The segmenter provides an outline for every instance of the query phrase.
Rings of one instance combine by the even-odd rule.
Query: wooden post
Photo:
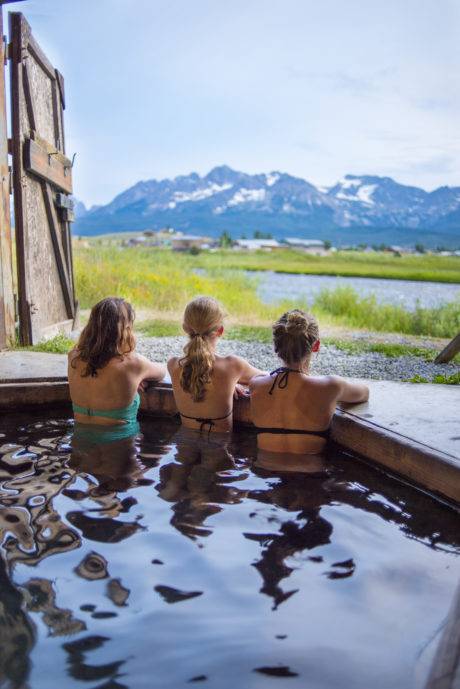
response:
[[[0,4],[0,350],[4,349],[13,343],[15,338],[15,320],[12,265],[12,245],[10,215],[10,201],[8,157],[5,80],[5,47],[3,39],[3,9]]]
[[[443,363],[447,363],[453,359],[460,350],[460,332],[440,353],[436,358],[434,363],[439,364]]]

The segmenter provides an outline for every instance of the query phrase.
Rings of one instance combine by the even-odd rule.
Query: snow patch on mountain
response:
[[[233,185],[229,183],[219,184],[212,183],[207,187],[190,192],[177,191],[173,194],[173,198],[176,203],[182,203],[190,201],[197,201],[205,199],[223,191],[230,189]]]
[[[368,205],[374,205],[374,202],[371,197],[377,186],[376,184],[370,184],[366,185],[364,184],[356,189],[355,193],[347,193],[343,191],[340,191],[334,196],[338,199],[355,202],[360,202],[364,203]],[[348,184],[345,189],[353,188],[357,185],[353,184]]]
[[[266,185],[270,187],[274,185],[279,179],[281,174],[277,173],[268,173],[265,175],[266,181]]]
[[[227,206],[230,207],[238,205],[243,203],[254,202],[260,202],[264,200],[266,194],[266,190],[262,188],[260,189],[252,189],[242,188],[236,192],[228,202]]]

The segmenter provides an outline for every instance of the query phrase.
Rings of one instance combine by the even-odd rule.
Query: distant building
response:
[[[266,250],[270,250],[282,248],[283,245],[276,240],[272,239],[237,239],[234,244],[234,248],[248,250],[258,250],[262,249]]]
[[[387,251],[396,255],[409,254],[415,253],[413,249],[409,247],[405,247],[394,245],[390,245],[392,246],[387,247]]]
[[[129,246],[129,247],[142,245],[146,245],[148,239],[144,236],[136,236],[138,237],[133,237],[123,241],[122,244],[124,246]]]
[[[327,255],[328,251],[325,246],[325,242],[321,240],[313,239],[290,238],[286,238],[284,241],[285,244],[292,248],[302,249],[306,253],[322,256],[323,255]]]
[[[192,249],[204,249],[209,248],[210,244],[210,238],[201,236],[193,235],[183,235],[181,236],[173,236],[170,240],[171,246],[174,251],[184,251]]]

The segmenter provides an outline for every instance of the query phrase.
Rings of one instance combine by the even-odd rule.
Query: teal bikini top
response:
[[[137,413],[140,405],[140,396],[137,392],[131,404],[125,407],[111,410],[100,410],[87,407],[83,407],[73,403],[73,411],[82,414],[89,416],[96,417],[110,418],[124,421],[129,424],[136,421],[137,417]]]

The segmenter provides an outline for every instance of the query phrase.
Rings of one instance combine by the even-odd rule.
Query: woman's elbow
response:
[[[357,401],[362,402],[367,402],[369,399],[369,395],[370,391],[368,386],[363,384],[361,387],[361,395],[359,400]]]

